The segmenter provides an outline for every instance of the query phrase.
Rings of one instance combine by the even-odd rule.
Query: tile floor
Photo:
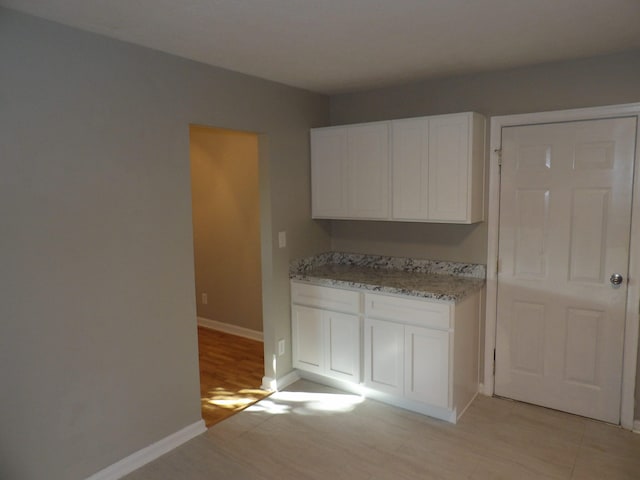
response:
[[[613,426],[564,413],[507,400],[479,396],[458,423],[454,425],[306,381],[299,381],[287,389],[214,426],[205,433],[126,477],[127,480],[264,479],[363,479],[399,480],[412,479],[599,479],[640,479],[640,436]]]

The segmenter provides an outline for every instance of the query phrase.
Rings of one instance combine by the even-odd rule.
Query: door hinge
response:
[[[502,149],[500,148],[496,149],[495,148],[494,152],[498,157],[498,166],[502,166]]]
[[[494,347],[493,352],[493,374],[495,377],[496,369],[496,350]]]
[[[501,260],[502,259],[498,258],[496,264],[496,272],[497,274],[501,273]]]

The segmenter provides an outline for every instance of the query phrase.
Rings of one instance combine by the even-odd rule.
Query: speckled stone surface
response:
[[[455,303],[484,286],[486,269],[484,265],[428,260],[333,252],[328,252],[313,257],[309,257],[291,262],[290,269],[290,278],[319,285],[358,289],[426,298]]]

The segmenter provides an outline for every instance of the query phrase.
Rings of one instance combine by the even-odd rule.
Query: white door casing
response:
[[[503,128],[502,136],[502,165],[498,291],[498,325],[496,341],[496,394],[619,424],[622,362],[627,284],[612,286],[608,277],[614,273],[627,277],[636,121],[633,117],[590,121]]]

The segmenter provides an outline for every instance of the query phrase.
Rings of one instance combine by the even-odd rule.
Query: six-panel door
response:
[[[634,117],[503,128],[503,156],[500,213],[499,253],[502,267],[498,277],[498,303],[495,392],[500,395],[614,423],[619,423],[627,282],[616,285],[609,280],[613,273],[627,278],[633,176],[637,126]]]

